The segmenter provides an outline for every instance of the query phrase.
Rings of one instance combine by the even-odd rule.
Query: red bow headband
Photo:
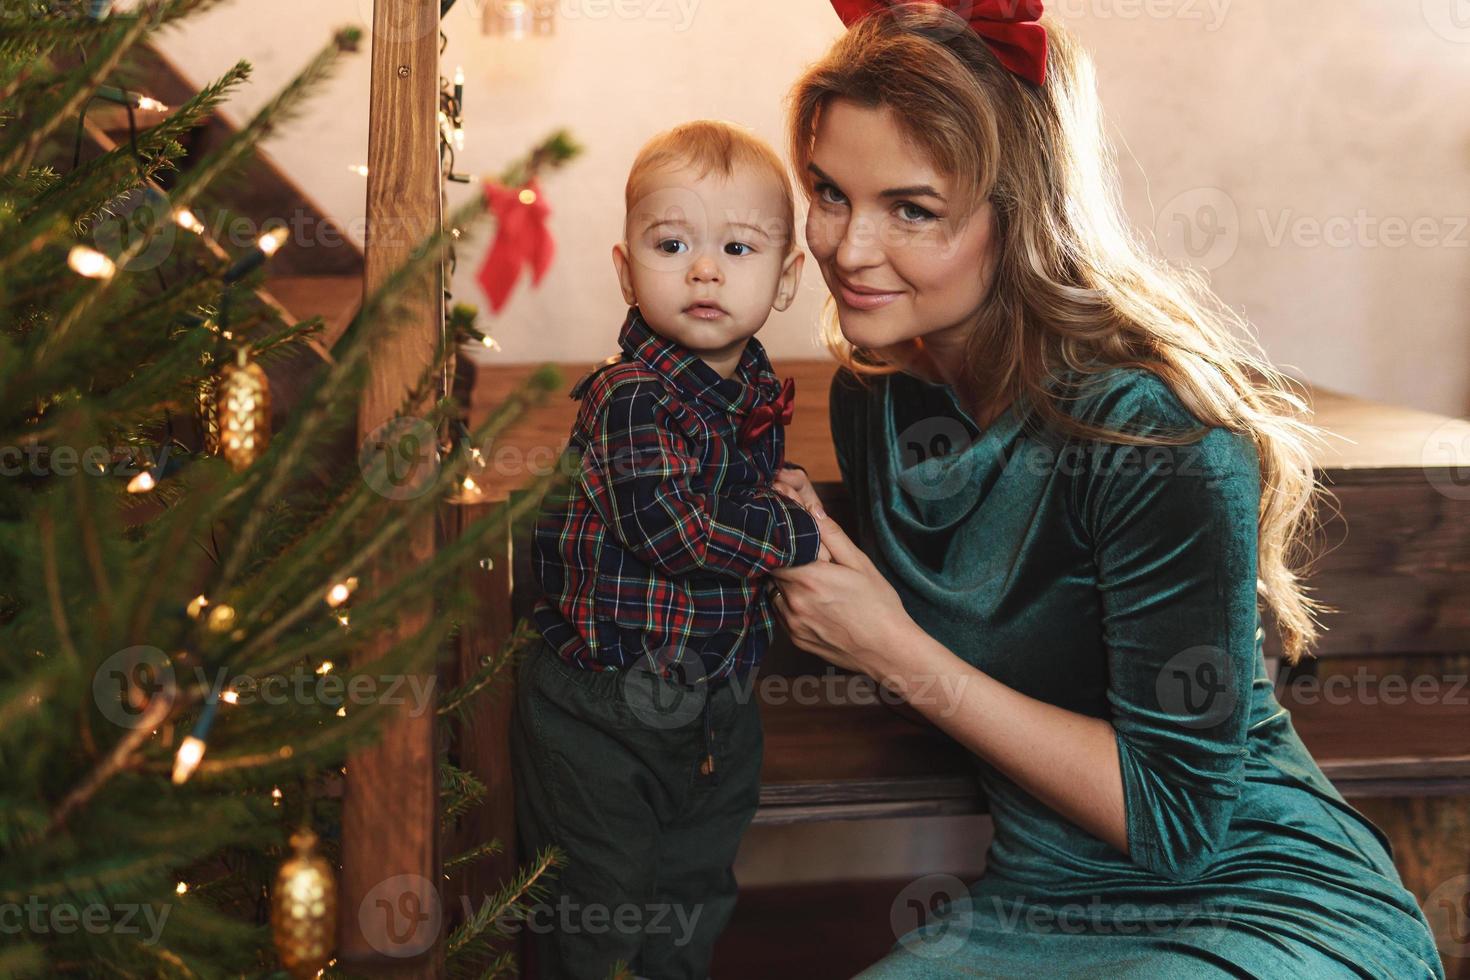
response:
[[[967,20],[971,29],[982,38],[1006,68],[1038,85],[1045,81],[1047,38],[1045,28],[1038,23],[1043,11],[1043,0],[929,0],[952,10]],[[895,0],[830,0],[845,26],[850,26],[869,13],[894,6]]]

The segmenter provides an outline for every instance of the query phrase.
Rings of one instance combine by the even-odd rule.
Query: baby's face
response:
[[[627,216],[624,242],[614,246],[614,260],[626,302],[637,306],[654,331],[700,355],[725,377],[730,377],[749,338],[763,326],[773,308],[784,311],[794,299],[803,258],[799,250],[785,248],[792,229],[786,226],[782,189],[771,176],[749,166],[737,166],[729,179],[714,173],[699,178],[692,168],[669,169],[658,176]]]

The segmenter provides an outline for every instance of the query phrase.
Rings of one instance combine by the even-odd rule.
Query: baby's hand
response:
[[[773,489],[799,504],[818,517],[827,516],[804,470],[792,467],[784,467],[777,472],[773,484]]]
[[[775,491],[818,517],[826,518],[825,512],[804,472],[796,468],[782,468],[777,474],[772,486]],[[817,561],[831,562],[832,558],[829,550],[824,543],[820,543]]]

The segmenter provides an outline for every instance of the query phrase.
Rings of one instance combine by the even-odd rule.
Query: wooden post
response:
[[[461,867],[446,884],[451,924],[456,914],[477,912],[514,878],[519,868],[514,803],[514,788],[509,745],[511,714],[515,698],[515,669],[509,666],[488,691],[473,699],[464,722],[451,725],[458,766],[484,781],[488,793],[482,802],[464,813],[448,836],[454,854],[498,839],[503,849]],[[474,674],[487,657],[498,655],[512,635],[518,614],[513,605],[512,539],[508,530],[505,538],[484,552],[483,564],[468,571],[476,600],[475,612],[458,638],[458,655],[451,682],[458,685]],[[468,528],[509,503],[503,497],[480,503],[460,502],[447,505],[441,513],[441,540],[448,545]],[[509,942],[496,946],[523,955],[524,928]],[[522,959],[521,976],[528,975]]]
[[[343,857],[338,958],[346,966],[380,975],[438,978],[444,974],[442,932],[445,916],[439,893],[437,760],[434,739],[437,702],[406,706],[384,726],[381,741],[349,758],[343,802]],[[373,12],[364,289],[371,294],[442,221],[437,135],[439,0],[375,0]],[[442,269],[434,269],[402,294],[416,313],[372,351],[370,377],[359,408],[359,441],[372,439],[431,361],[442,323]],[[369,580],[373,588],[385,588],[392,576],[409,574],[434,552],[433,514],[411,530],[406,549],[381,561]],[[400,629],[410,633],[424,625],[433,611],[427,607],[406,612]],[[362,654],[368,660],[388,649],[393,638],[388,636]]]

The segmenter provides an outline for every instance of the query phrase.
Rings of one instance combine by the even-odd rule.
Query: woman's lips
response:
[[[859,292],[848,286],[845,282],[838,280],[839,287],[838,291],[839,297],[846,305],[855,309],[867,311],[877,309],[887,305],[901,296],[902,292],[879,292],[867,291]]]

